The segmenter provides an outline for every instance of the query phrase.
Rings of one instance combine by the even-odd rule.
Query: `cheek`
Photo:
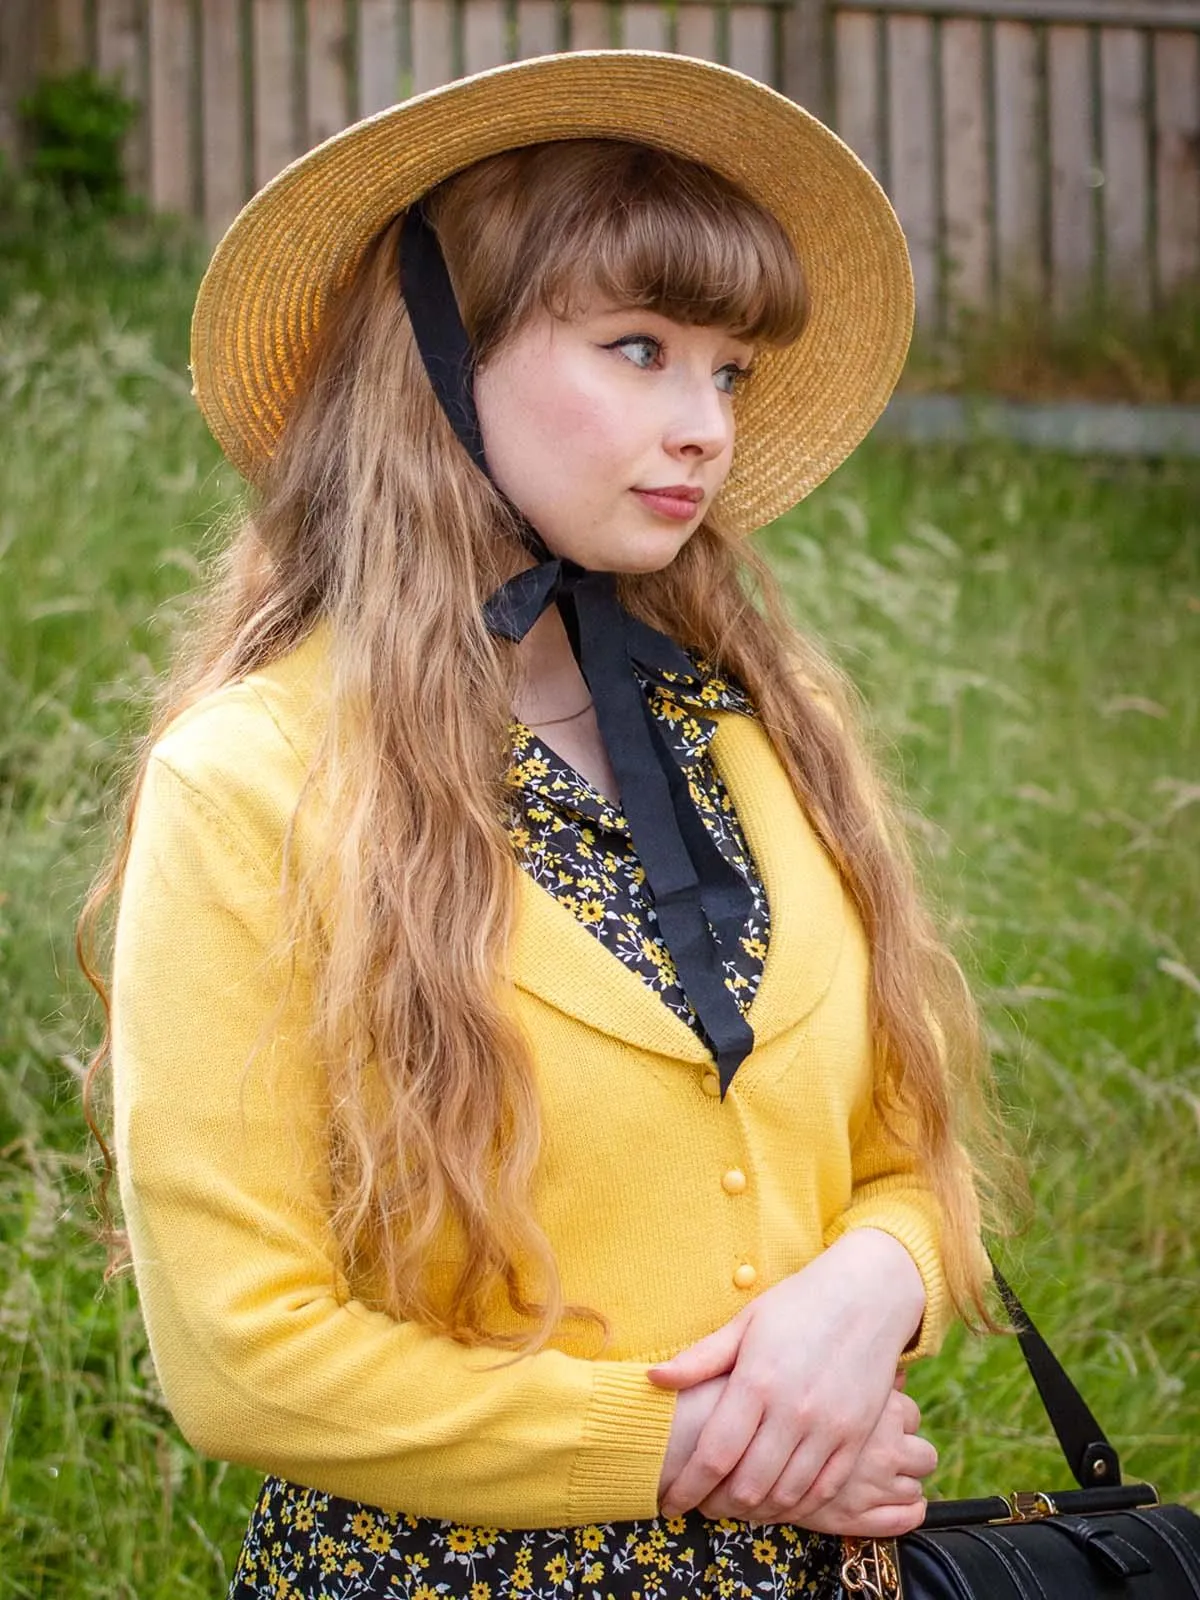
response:
[[[540,500],[568,479],[576,492],[585,488],[588,475],[611,471],[627,452],[632,429],[627,400],[623,404],[615,385],[599,383],[582,363],[563,358],[528,363],[517,362],[480,377],[477,396],[489,462],[502,488],[520,505],[529,494]]]

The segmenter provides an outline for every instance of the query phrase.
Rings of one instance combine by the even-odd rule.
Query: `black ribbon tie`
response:
[[[637,672],[661,682],[663,674],[694,678],[694,664],[675,641],[631,615],[619,601],[615,574],[589,570],[552,554],[531,524],[512,506],[522,538],[537,562],[501,586],[484,605],[485,622],[494,635],[519,643],[551,604],[558,607],[576,660],[593,699],[599,730],[620,789],[620,803],[645,874],[661,933],[716,1064],[723,1099],[737,1069],[753,1048],[754,1035],[725,980],[720,948],[733,950],[754,907],[750,888],[714,842],[690,794],[687,781],[649,705]],[[400,281],[418,349],[440,405],[475,465],[495,484],[486,460],[473,390],[475,359],[436,235],[419,201],[406,214],[400,238]]]

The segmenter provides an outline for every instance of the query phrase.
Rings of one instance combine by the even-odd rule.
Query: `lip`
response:
[[[697,507],[705,497],[702,489],[686,485],[675,485],[658,488],[633,490],[651,510],[672,520],[687,521],[695,517]]]

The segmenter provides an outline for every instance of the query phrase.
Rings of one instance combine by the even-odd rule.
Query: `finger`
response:
[[[910,1504],[923,1499],[923,1486],[918,1478],[901,1475],[897,1475],[892,1482],[888,1496],[889,1502],[899,1505]]]
[[[737,1466],[755,1434],[762,1417],[762,1407],[746,1394],[727,1386],[699,1436],[692,1454],[663,1496],[659,1506],[664,1516],[678,1515],[699,1505]]]
[[[731,1371],[735,1364],[745,1326],[743,1319],[739,1317],[679,1353],[668,1361],[649,1368],[647,1374],[650,1380],[661,1387],[679,1389],[691,1387],[698,1383]]]
[[[925,1518],[926,1502],[921,1500],[911,1504],[889,1504],[872,1507],[868,1510],[848,1512],[833,1506],[803,1524],[815,1531],[843,1537],[885,1539],[896,1538],[912,1531],[921,1525]]]
[[[915,1401],[909,1395],[897,1394],[889,1403],[900,1423],[903,1433],[914,1434],[920,1429],[921,1413]]]
[[[899,1391],[905,1390],[906,1386],[908,1373],[906,1368],[898,1368],[893,1383],[893,1388]]]
[[[919,1478],[927,1477],[936,1469],[938,1462],[938,1454],[936,1448],[925,1438],[915,1435],[906,1434],[898,1447],[896,1454],[896,1469],[906,1475]]]
[[[774,1504],[786,1509],[789,1521],[806,1510],[816,1510],[828,1503],[844,1486],[853,1470],[859,1451],[852,1449],[831,1447],[814,1438],[805,1440],[797,1447],[772,1491],[771,1497]]]
[[[725,1513],[741,1520],[767,1521],[773,1520],[769,1513],[778,1502],[775,1490],[792,1457],[797,1445],[793,1424],[768,1414],[757,1429],[737,1465],[719,1486],[715,1494],[731,1509]]]

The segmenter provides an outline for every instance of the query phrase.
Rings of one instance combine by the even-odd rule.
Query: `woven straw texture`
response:
[[[554,139],[611,136],[663,147],[715,168],[781,220],[806,274],[810,306],[806,329],[792,346],[759,354],[753,380],[738,398],[735,461],[717,504],[732,529],[749,533],[796,503],[843,461],[878,418],[900,374],[912,331],[913,293],[908,254],[897,217],[873,176],[831,131],[793,102],[731,69],[677,55],[603,50],[542,57],[487,71],[416,97],[347,128],[290,165],[245,206],[217,247],[200,288],[191,329],[194,393],[213,434],[235,467],[254,481],[272,454],[308,361],[325,306],[353,274],[369,242],[392,218],[448,175],[501,150]]]

